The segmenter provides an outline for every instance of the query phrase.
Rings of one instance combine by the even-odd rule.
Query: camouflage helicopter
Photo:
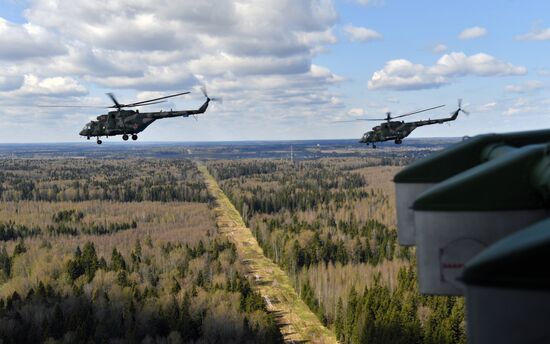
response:
[[[376,148],[376,142],[382,142],[392,140],[394,140],[395,144],[401,144],[404,138],[411,134],[412,131],[418,127],[427,125],[440,124],[456,120],[461,111],[466,114],[470,114],[461,108],[462,100],[459,98],[458,105],[458,109],[450,114],[452,115],[446,118],[422,120],[410,122],[398,121],[392,121],[392,119],[400,118],[427,111],[443,107],[443,105],[416,111],[397,116],[392,117],[390,112],[387,112],[386,118],[378,119],[357,119],[354,121],[373,121],[384,120],[386,121],[377,126],[373,127],[371,131],[366,132],[361,138],[360,143],[372,144],[372,148]]]
[[[120,104],[112,93],[107,93],[107,96],[113,101],[114,105],[101,108],[109,108],[116,109],[105,114],[98,116],[97,120],[88,122],[78,135],[85,136],[88,140],[92,137],[96,137],[97,144],[102,144],[101,136],[107,137],[111,136],[122,135],[122,139],[126,141],[131,137],[134,141],[138,139],[137,134],[144,130],[157,119],[176,117],[185,117],[194,116],[205,112],[210,102],[220,100],[216,98],[210,98],[207,93],[205,88],[201,86],[201,90],[206,98],[206,100],[199,109],[191,110],[144,112],[137,110],[125,110],[125,108],[130,108],[150,105],[165,102],[165,99],[183,95],[191,92],[184,92],[147,100],[128,104]],[[47,106],[50,107],[69,107],[67,106]],[[71,107],[87,107],[85,106],[68,106]]]

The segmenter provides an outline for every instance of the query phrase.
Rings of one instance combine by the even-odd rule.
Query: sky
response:
[[[191,94],[164,103],[141,108],[141,111],[198,108],[204,100],[199,85],[205,85],[210,96],[224,98],[222,103],[212,103],[206,114],[196,118],[174,118],[157,121],[139,135],[139,141],[218,141],[358,138],[378,122],[354,121],[358,119],[384,117],[388,110],[395,115],[444,104],[444,108],[408,117],[412,120],[445,117],[456,108],[458,98],[464,99],[463,108],[471,113],[449,124],[418,128],[410,137],[458,137],[483,133],[550,128],[550,2],[542,0],[443,1],[429,0],[218,0],[214,1],[128,0],[92,1],[86,0],[0,0],[0,143],[86,141],[77,134],[85,124],[106,111],[96,108],[53,108],[40,105],[72,105],[107,106],[112,105],[104,93],[113,92],[122,104],[191,90]]]

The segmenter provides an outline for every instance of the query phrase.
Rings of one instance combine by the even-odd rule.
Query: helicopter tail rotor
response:
[[[206,85],[201,85],[200,88],[201,91],[206,98],[209,99],[206,87],[204,86]]]
[[[466,116],[470,115],[470,112],[466,111],[467,110],[462,109],[462,98],[459,98],[458,101],[458,112],[463,112]]]
[[[201,91],[207,100],[217,102],[223,103],[223,99],[220,97],[214,97],[210,98],[209,96],[205,85],[201,85],[200,88]]]

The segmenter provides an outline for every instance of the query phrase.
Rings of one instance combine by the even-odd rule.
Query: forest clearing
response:
[[[235,244],[239,257],[255,280],[253,287],[258,290],[266,302],[268,310],[277,315],[277,320],[285,342],[299,342],[308,341],[314,343],[336,343],[336,337],[330,330],[325,327],[300,298],[294,289],[289,278],[283,270],[263,254],[263,250],[259,246],[250,229],[246,226],[239,213],[220,188],[215,180],[204,165],[199,165],[198,169],[203,173],[205,182],[211,196],[215,198],[216,204],[215,210],[216,218],[220,233],[224,234]]]
[[[268,159],[217,160],[207,162],[207,168],[241,216],[265,255],[285,272],[298,295],[325,326],[333,331],[341,343],[465,343],[464,300],[459,297],[422,296],[417,290],[415,251],[397,244],[395,212],[395,194],[392,179],[403,163],[402,159],[352,158],[329,158],[295,161]]]

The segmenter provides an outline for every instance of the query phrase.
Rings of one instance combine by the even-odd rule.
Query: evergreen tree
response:
[[[3,245],[1,250],[0,251],[0,278],[3,273],[5,279],[9,278],[9,277],[11,273],[11,259],[7,252],[6,247],[7,246]]]
[[[344,330],[344,316],[345,318],[343,307],[343,303],[341,297],[339,297],[338,300],[336,312],[335,323],[335,334],[336,332],[337,339],[341,340],[343,338]]]
[[[111,270],[115,271],[124,270],[126,269],[126,263],[123,257],[120,253],[116,248],[113,248],[113,249],[111,257],[111,267],[110,265]]]
[[[15,257],[26,252],[27,250],[26,246],[25,245],[23,240],[21,239],[17,244],[14,249],[13,256],[14,257]]]
[[[92,281],[95,275],[95,273],[98,268],[98,260],[94,244],[90,242],[88,242],[84,245],[82,253],[81,262],[84,272],[87,276],[88,282]]]

